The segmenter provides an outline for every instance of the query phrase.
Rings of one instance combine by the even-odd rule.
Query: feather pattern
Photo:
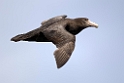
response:
[[[75,42],[69,42],[67,43],[63,46],[57,49],[54,53],[57,66],[57,68],[59,68],[63,66],[69,59],[73,51],[75,46],[74,43]]]

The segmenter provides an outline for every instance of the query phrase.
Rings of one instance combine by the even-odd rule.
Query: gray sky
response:
[[[124,83],[124,0],[50,0],[0,0],[0,33],[1,37],[0,46],[0,83]],[[62,15],[63,14],[67,14],[69,18],[83,17],[87,17],[91,20],[99,24],[99,29],[92,28],[88,28],[84,30],[79,34],[77,36],[76,47],[70,59],[65,66],[64,65],[61,69],[57,69],[53,54],[54,50],[56,49],[54,45],[50,43],[21,42],[17,43],[10,41],[10,38],[20,33],[24,33],[39,27],[42,21],[58,15]]]

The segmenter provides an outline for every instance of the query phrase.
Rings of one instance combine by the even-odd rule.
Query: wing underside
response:
[[[69,59],[74,49],[74,45],[75,47],[74,42],[69,42],[67,43],[63,46],[57,49],[54,53],[57,66],[57,68],[59,68],[63,66]]]

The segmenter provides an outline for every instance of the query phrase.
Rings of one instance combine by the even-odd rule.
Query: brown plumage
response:
[[[51,42],[56,45],[57,49],[54,53],[55,58],[57,66],[57,68],[59,68],[63,66],[69,59],[74,49],[75,45],[75,35],[77,34],[84,29],[88,27],[96,27],[97,29],[98,25],[97,24],[92,22],[86,18],[78,18],[74,19],[66,18],[66,15],[62,15],[60,16],[54,17],[46,21],[43,21],[41,24],[43,25],[38,28],[29,32],[22,34],[20,34],[12,38],[11,41],[16,41],[14,42],[21,41],[28,41],[32,42],[30,41],[41,42]]]

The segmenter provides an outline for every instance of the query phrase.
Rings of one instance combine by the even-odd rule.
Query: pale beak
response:
[[[94,27],[98,28],[98,24],[95,23],[89,20],[88,19],[88,24],[90,27]]]

